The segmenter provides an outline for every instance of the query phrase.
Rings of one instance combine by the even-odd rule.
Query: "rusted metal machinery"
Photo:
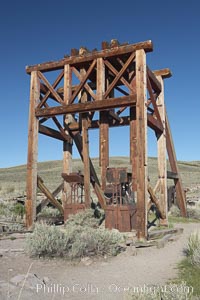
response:
[[[132,177],[130,173],[127,173],[127,168],[108,168],[106,175],[107,181],[108,183],[105,189],[105,195],[107,198],[107,203],[105,211],[105,226],[110,229],[115,228],[123,232],[128,232],[136,228],[136,205],[134,197],[134,193],[131,188],[132,181]]]
[[[62,173],[62,176],[64,180],[68,183],[69,183],[69,187],[70,195],[68,192],[68,198],[66,199],[66,203],[64,203],[64,220],[68,220],[67,219],[70,214],[74,214],[86,208],[84,201],[84,177],[82,174],[78,173],[69,173],[71,174]]]
[[[83,203],[71,203],[78,183],[84,189],[84,207],[90,207],[91,197],[91,187],[93,187],[101,206],[106,212],[106,224],[109,228],[116,227],[122,230],[130,230],[134,227],[137,231],[138,238],[147,238],[147,214],[152,202],[157,206],[163,223],[167,225],[167,176],[175,181],[177,199],[182,215],[186,215],[185,197],[177,165],[175,152],[164,102],[164,79],[170,77],[171,73],[169,69],[151,71],[146,62],[146,54],[153,50],[152,41],[147,41],[134,44],[120,44],[117,40],[102,43],[102,50],[89,51],[83,47],[78,50],[72,49],[71,54],[58,61],[49,62],[27,67],[26,72],[31,75],[28,148],[27,179],[26,223],[29,228],[36,218],[37,165],[38,139],[38,132],[45,135],[63,142],[63,167],[64,179],[62,199],[62,207],[71,207],[71,211],[77,212],[75,206]],[[109,169],[109,127],[130,126],[130,156],[131,172],[129,173],[125,170]],[[158,148],[158,179],[155,188],[151,187],[148,178],[147,147],[147,125],[155,132]],[[99,179],[89,155],[89,144],[88,133],[89,129],[99,129],[99,163],[101,171]],[[76,146],[83,162],[83,177],[80,176],[72,181],[72,155],[73,143]],[[45,189],[48,200],[54,201],[56,193],[60,192],[60,187],[51,194]],[[171,170],[167,174],[166,161],[166,149],[168,154]],[[106,194],[109,183],[113,189],[112,195],[108,200]],[[55,75],[55,79],[52,84],[50,82]],[[109,179],[112,174],[114,179]],[[125,179],[121,179],[122,173]],[[122,212],[126,208],[126,213]]]

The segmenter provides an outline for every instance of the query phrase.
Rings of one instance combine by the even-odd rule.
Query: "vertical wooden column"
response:
[[[137,161],[136,166],[137,170],[136,175],[137,173],[137,237],[140,239],[147,238],[147,203],[148,199],[147,188],[147,118],[146,97],[146,57],[144,49],[136,51],[136,91],[137,95],[136,112],[136,139],[137,157]]]
[[[90,180],[90,166],[89,147],[88,127],[88,113],[83,113],[82,116],[81,120],[82,126],[82,144],[83,148],[82,153],[83,157],[84,169],[84,183],[85,201],[85,205],[88,209],[90,206],[91,199]],[[88,98],[88,96],[85,90],[83,90],[81,94],[81,101],[82,103],[87,102]],[[81,76],[85,77],[86,72],[83,68],[81,71]]]
[[[101,111],[100,114],[99,138],[99,164],[101,168],[101,187],[104,192],[106,185],[106,170],[109,164],[109,130],[108,117],[108,113],[105,111]],[[97,61],[97,101],[101,101],[103,99],[103,95],[105,91],[105,66],[102,58],[98,58]]]
[[[132,168],[132,192],[134,192],[134,197],[137,190],[137,176],[136,172],[137,168],[137,155],[136,130],[136,107],[131,107],[130,110],[130,161]]]
[[[40,83],[37,75],[37,71],[33,71],[31,74],[30,96],[29,117],[28,141],[28,147],[27,170],[27,196],[25,208],[26,208],[26,224],[27,228],[31,227],[36,218],[36,211],[37,189],[37,169],[38,147],[38,134],[39,122],[35,115],[35,109],[40,101]]]
[[[132,106],[131,108],[130,106],[130,163],[132,167],[132,191],[134,194],[134,198],[137,190],[137,176],[136,172],[137,168],[137,158],[136,131],[136,106]],[[136,94],[136,76],[134,76],[131,81],[131,84],[132,90],[129,91],[131,95],[132,94]],[[129,77],[131,78],[134,73],[135,73],[134,66],[133,64],[133,69],[131,73],[130,71]]]
[[[160,192],[159,196],[159,200],[161,205],[162,212],[165,217],[165,219],[160,219],[160,224],[165,225],[169,224],[168,223],[168,211],[167,190],[167,175],[166,154],[166,140],[165,119],[165,113],[164,92],[164,84],[163,80],[161,76],[158,76],[157,78],[161,84],[162,90],[157,100],[157,104],[159,113],[162,121],[163,126],[163,130],[164,129],[162,134],[157,135],[158,163],[158,168],[159,188]]]
[[[175,150],[172,136],[168,119],[167,114],[165,111],[166,130],[166,136],[167,148],[168,156],[172,172],[177,173],[178,175],[178,179],[174,179],[174,180],[176,191],[177,198],[179,206],[181,213],[182,216],[185,217],[187,216],[186,205],[186,203],[184,191],[180,175],[177,162]]]
[[[63,172],[67,174],[71,173],[72,171],[72,142],[64,141],[63,144]],[[64,68],[64,100],[65,104],[68,104],[72,93],[72,74],[71,70],[70,65],[65,65]],[[62,196],[62,203],[64,207],[66,203],[72,202],[71,201],[71,189],[70,184],[65,181],[64,180],[64,184]],[[69,134],[66,128],[66,124],[67,125],[74,120],[73,119],[72,115],[68,114],[63,116],[63,120],[65,132],[68,136]]]

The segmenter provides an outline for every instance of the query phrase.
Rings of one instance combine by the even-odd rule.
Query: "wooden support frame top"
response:
[[[153,44],[151,40],[148,40],[143,42],[127,45],[117,47],[100,51],[97,51],[93,53],[87,53],[84,55],[71,56],[57,61],[43,63],[32,66],[28,66],[26,67],[26,71],[29,75],[32,71],[38,71],[45,72],[62,69],[64,65],[69,64],[74,65],[84,63],[101,57],[103,58],[107,58],[112,56],[124,54],[131,53],[137,50],[144,49],[145,52],[149,52],[153,51]]]

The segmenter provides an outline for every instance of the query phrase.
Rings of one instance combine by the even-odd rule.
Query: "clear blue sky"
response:
[[[199,88],[200,84],[200,60],[199,56],[200,40],[200,2],[196,0],[185,1],[177,0],[160,1],[154,0],[137,1],[133,0],[123,1],[68,1],[64,0],[50,1],[11,1],[7,0],[1,4],[0,17],[0,72],[1,98],[0,121],[1,130],[0,167],[9,167],[26,163],[27,155],[28,115],[30,78],[25,71],[25,66],[62,58],[64,54],[69,53],[71,48],[78,48],[83,45],[90,49],[96,48],[101,49],[101,41],[115,38],[122,42],[134,43],[151,39],[154,45],[154,52],[147,54],[147,62],[152,69],[156,69],[168,67],[172,70],[173,77],[165,81],[165,92],[166,104],[171,126],[178,159],[183,160],[200,160],[200,124],[199,120],[200,108]],[[40,135],[39,146],[39,161],[62,159],[62,143]],[[128,134],[124,133],[119,139],[119,131],[111,129],[111,138],[110,155],[129,155]],[[98,143],[97,133],[92,132],[90,140],[91,144],[91,156],[97,156]],[[156,156],[156,144],[149,141],[149,156]]]

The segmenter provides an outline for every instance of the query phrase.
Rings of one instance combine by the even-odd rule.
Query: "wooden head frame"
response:
[[[163,220],[167,220],[167,184],[166,153],[167,149],[172,171],[168,175],[175,180],[177,194],[182,215],[186,215],[185,198],[178,170],[172,138],[164,105],[164,86],[163,79],[171,76],[170,69],[165,69],[152,72],[146,64],[146,53],[154,50],[151,40],[135,44],[128,44],[120,45],[116,40],[112,40],[110,44],[103,42],[101,51],[95,51],[90,52],[85,48],[71,50],[71,55],[59,61],[44,63],[33,66],[29,66],[25,69],[31,76],[29,123],[27,180],[26,222],[29,228],[36,218],[37,164],[38,140],[38,132],[53,138],[63,141],[64,148],[63,172],[69,174],[72,170],[72,141],[74,142],[84,163],[84,177],[85,199],[86,207],[90,206],[90,183],[92,184],[102,208],[105,208],[106,204],[103,192],[106,184],[106,170],[109,165],[109,127],[130,126],[130,160],[132,167],[132,189],[137,199],[137,232],[138,238],[147,237],[147,213],[150,202],[154,202],[160,211]],[[158,182],[153,190],[148,182],[147,160],[147,125],[155,131],[158,142]],[[88,129],[99,128],[100,143],[99,156],[99,161],[101,169],[101,181],[100,183],[89,155]],[[52,85],[44,74],[56,70],[61,70]],[[65,196],[69,191],[69,186],[65,181],[64,185],[63,202],[67,200]],[[57,129],[43,125],[48,119],[52,120]],[[64,115],[64,122],[62,125],[56,116]],[[73,85],[73,76],[77,77],[79,84]],[[94,113],[99,111],[99,119],[94,119]],[[160,191],[159,202],[155,195],[156,191]],[[124,111],[129,111],[126,115],[121,116]],[[56,104],[52,107],[52,100]],[[58,86],[63,82],[62,88]],[[78,114],[78,121],[75,119]]]

